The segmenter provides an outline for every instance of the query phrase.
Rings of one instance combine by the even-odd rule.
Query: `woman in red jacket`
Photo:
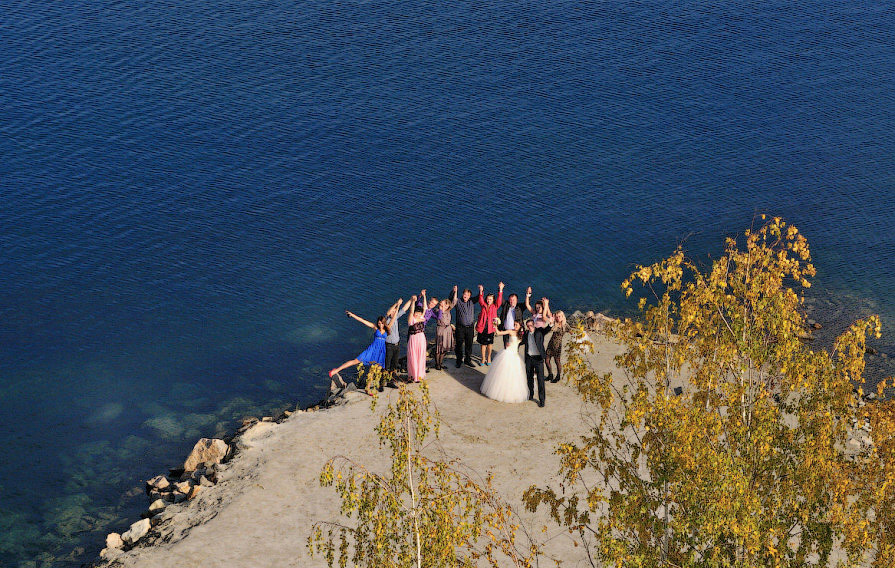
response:
[[[493,293],[485,296],[483,292],[483,285],[479,285],[479,295],[478,300],[482,308],[477,321],[476,330],[478,334],[478,341],[481,346],[482,365],[490,365],[491,361],[492,349],[496,327],[497,313],[498,308],[503,302],[503,293],[504,283],[500,281],[498,298],[495,304]]]

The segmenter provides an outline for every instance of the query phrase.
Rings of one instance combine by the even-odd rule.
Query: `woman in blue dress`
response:
[[[385,366],[386,339],[389,332],[389,325],[385,316],[379,316],[375,324],[363,319],[351,312],[346,310],[346,315],[369,327],[375,331],[373,341],[370,346],[354,359],[347,361],[343,364],[333,369],[329,372],[329,376],[332,377],[344,369],[358,364],[371,365],[375,364],[381,367]]]

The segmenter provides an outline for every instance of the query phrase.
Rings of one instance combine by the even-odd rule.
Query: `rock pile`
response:
[[[145,517],[132,524],[124,534],[110,533],[106,539],[106,546],[99,555],[104,559],[112,560],[122,552],[132,547],[147,535],[161,520],[163,511],[172,503],[182,503],[195,498],[203,488],[212,486],[218,482],[221,464],[231,456],[231,447],[225,440],[202,438],[196,444],[182,467],[170,470],[168,475],[158,475],[147,481],[145,490],[151,501],[148,510],[141,516]]]
[[[600,331],[608,324],[609,324],[618,320],[610,317],[598,312],[596,313],[590,310],[583,312],[577,310],[569,316],[569,322],[576,324],[581,322],[587,331]]]

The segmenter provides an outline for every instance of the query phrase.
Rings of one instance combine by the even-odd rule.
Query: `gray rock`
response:
[[[133,523],[128,531],[121,535],[121,539],[129,545],[132,545],[148,533],[151,527],[151,523],[149,519],[143,519],[134,523]]]
[[[177,491],[176,491],[172,493],[174,503],[181,503],[187,500],[187,495],[181,492]]]
[[[167,477],[162,475],[159,475],[147,481],[147,490],[150,491],[153,489],[160,491],[164,491],[170,488],[170,482]]]
[[[858,453],[862,448],[862,443],[855,439],[849,439],[846,445],[848,451],[852,453]]]
[[[106,549],[114,549],[121,548],[124,544],[121,535],[113,532],[109,534],[106,538]]]
[[[111,562],[113,562],[124,554],[120,548],[103,548],[100,552],[100,557]]]
[[[220,439],[214,439],[202,438],[196,444],[184,464],[185,471],[193,471],[197,468],[199,464],[210,462],[217,463],[221,462],[227,455],[229,451],[229,447],[227,443]]]
[[[214,484],[210,479],[203,475],[199,479],[199,485],[205,487],[209,487],[214,485]]]
[[[165,501],[161,499],[157,499],[152,503],[150,504],[149,509],[150,514],[153,515],[163,510],[168,505]]]

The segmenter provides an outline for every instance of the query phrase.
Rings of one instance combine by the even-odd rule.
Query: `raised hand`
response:
[[[411,297],[411,301],[414,302],[416,302],[418,298],[418,296],[416,295],[412,295]]]
[[[422,289],[420,293],[421,296],[425,296],[427,291],[426,289]]]
[[[454,285],[453,288],[453,292],[455,292],[455,294],[458,290],[458,285]]]
[[[503,290],[505,285],[502,281],[500,282],[499,283],[499,290]]]
[[[530,285],[529,287],[527,287],[526,293],[529,297],[532,293],[532,289]]]
[[[481,294],[481,292],[482,292],[484,288],[482,284],[480,284],[479,283],[478,288]]]

